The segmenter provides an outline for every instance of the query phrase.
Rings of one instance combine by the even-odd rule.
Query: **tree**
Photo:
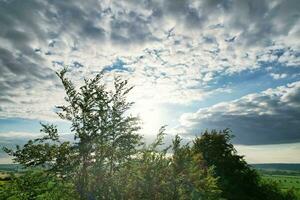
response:
[[[214,177],[214,173],[213,168],[209,167],[206,165],[202,155],[196,152],[191,148],[189,144],[181,145],[181,138],[177,135],[174,139],[172,149],[173,147],[172,165],[173,177],[174,190],[174,194],[173,199],[192,199],[215,200],[220,199],[221,191],[217,184],[218,177]]]
[[[98,74],[95,78],[88,80],[84,80],[85,84],[77,91],[73,83],[66,76],[67,70],[66,68],[56,74],[61,80],[66,93],[65,99],[68,105],[58,106],[61,111],[57,113],[61,119],[71,122],[71,131],[74,135],[74,142],[63,142],[60,140],[57,128],[53,125],[42,124],[42,131],[46,136],[34,140],[30,140],[21,149],[18,145],[16,150],[6,149],[4,150],[14,157],[14,161],[19,163],[27,167],[41,167],[53,174],[63,179],[67,179],[75,183],[76,190],[79,194],[81,199],[94,199],[97,190],[103,186],[108,187],[105,193],[97,195],[104,197],[106,193],[110,193],[110,184],[106,184],[114,174],[128,160],[130,160],[132,155],[136,153],[136,147],[141,144],[141,137],[137,133],[140,127],[138,125],[138,118],[131,116],[127,112],[133,103],[127,102],[126,96],[132,88],[127,86],[128,82],[116,77],[114,81],[114,90],[108,91],[105,84],[101,83],[103,75],[103,73]]]
[[[205,131],[201,136],[196,138],[193,143],[193,150],[202,155],[208,166],[214,167],[216,176],[219,177],[219,185],[222,191],[222,195],[225,199],[232,200],[258,200],[262,199],[269,200],[291,200],[297,198],[291,193],[287,194],[281,191],[275,186],[262,181],[258,173],[246,163],[242,156],[238,155],[233,145],[230,141],[233,137],[229,128],[221,131],[212,130],[211,132]]]
[[[118,183],[126,186],[119,199],[144,199],[189,200],[191,199],[216,200],[220,199],[220,191],[217,185],[217,179],[213,177],[212,170],[204,166],[202,157],[193,153],[189,146],[180,144],[181,139],[177,135],[175,138],[172,145],[163,148],[164,143],[163,143],[165,127],[162,127],[153,143],[143,147],[131,162],[128,162],[126,167],[121,172],[120,179]]]

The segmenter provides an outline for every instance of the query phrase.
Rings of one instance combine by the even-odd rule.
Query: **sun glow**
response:
[[[147,139],[153,139],[158,132],[158,131],[161,126],[166,125],[165,123],[164,125],[164,116],[163,109],[158,105],[150,100],[145,100],[143,101],[137,102],[133,109],[133,112],[137,115],[138,115],[141,121],[141,129],[140,133]]]

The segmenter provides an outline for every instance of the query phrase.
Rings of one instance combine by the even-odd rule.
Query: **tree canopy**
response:
[[[222,190],[222,198],[233,200],[262,200],[260,199],[271,200],[296,199],[295,195],[290,191],[282,193],[276,184],[263,181],[257,171],[247,164],[243,157],[238,154],[230,140],[231,140],[233,136],[228,128],[220,131],[213,130],[202,133],[200,137],[195,138],[193,142],[193,151],[202,155],[207,165],[213,167],[215,173],[218,178],[218,184]]]

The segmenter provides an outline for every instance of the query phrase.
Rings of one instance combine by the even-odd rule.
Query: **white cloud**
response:
[[[300,92],[300,82],[295,82],[284,86],[278,87],[274,89],[269,89],[260,93],[255,93],[247,95],[239,99],[232,101],[219,103],[210,107],[202,108],[194,113],[186,113],[181,116],[180,121],[180,126],[177,130],[181,133],[189,135],[198,134],[207,128],[210,129],[216,128],[217,129],[231,128],[236,136],[234,142],[241,144],[267,144],[278,143],[295,142],[299,140],[300,106],[299,100]]]
[[[0,136],[3,140],[4,138],[14,140],[12,139],[27,138],[35,138],[39,136],[40,136],[40,134],[29,132],[22,132],[11,131],[7,132],[4,132],[0,133]]]
[[[284,74],[280,74],[273,73],[269,74],[272,75],[270,76],[276,80],[285,78],[289,75],[282,73]]]
[[[288,67],[299,67],[299,61],[299,29],[297,25],[299,21],[299,5],[293,1],[227,1],[197,1],[191,0],[183,1],[159,0],[141,1],[134,0],[126,1],[98,1],[90,0],[85,2],[79,1],[66,2],[62,1],[2,2],[0,19],[1,27],[0,65],[1,81],[0,89],[1,97],[0,117],[19,117],[35,119],[54,119],[53,109],[55,105],[63,104],[63,91],[60,87],[59,81],[54,75],[53,70],[58,70],[61,63],[72,66],[72,77],[78,85],[83,77],[91,77],[93,73],[101,71],[104,67],[112,64],[118,59],[124,61],[130,72],[124,71],[120,73],[129,78],[131,83],[136,86],[133,95],[136,101],[150,100],[154,103],[166,103],[189,104],[195,101],[202,101],[214,94],[227,91],[227,87],[214,89],[208,86],[217,80],[220,75],[225,76],[239,73],[246,70],[252,70],[265,67],[263,62],[278,63]],[[274,78],[279,76],[271,71]]]

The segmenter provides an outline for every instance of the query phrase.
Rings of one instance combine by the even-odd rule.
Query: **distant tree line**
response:
[[[187,144],[182,144],[180,136],[176,136],[169,147],[164,145],[165,126],[160,129],[155,141],[149,145],[144,144],[138,132],[140,128],[138,118],[129,114],[129,110],[133,103],[127,101],[126,96],[132,88],[128,86],[128,82],[118,77],[114,78],[114,90],[108,90],[106,86],[102,81],[103,73],[98,74],[94,79],[85,80],[85,84],[77,90],[72,82],[66,77],[67,69],[63,69],[58,75],[65,89],[67,105],[59,106],[58,116],[62,119],[67,120],[71,123],[71,131],[74,135],[74,141],[62,141],[56,126],[51,124],[42,124],[43,137],[28,141],[23,147],[17,146],[15,150],[3,148],[15,161],[28,169],[21,175],[14,175],[10,181],[0,187],[0,199],[40,200],[60,200],[75,199],[86,200],[109,199],[158,199],[187,200],[191,199],[212,200],[224,199],[231,200],[292,200],[296,198],[292,191],[282,192],[275,184],[263,181],[259,174],[246,163],[242,156],[239,156],[230,141],[232,136],[230,130],[226,129],[221,131],[206,131]]]

